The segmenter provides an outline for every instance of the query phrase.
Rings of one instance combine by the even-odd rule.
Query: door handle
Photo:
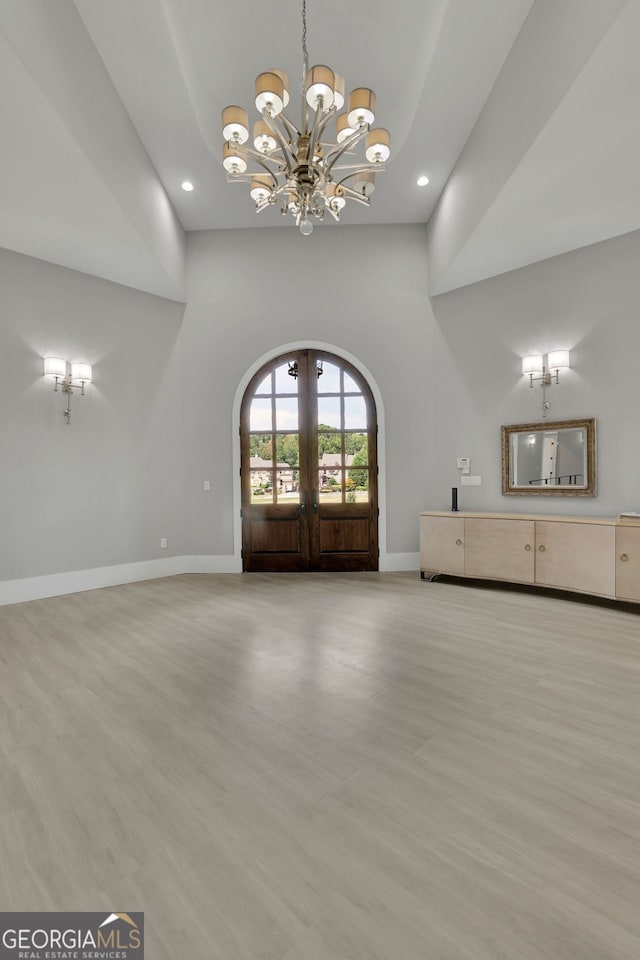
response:
[[[300,513],[302,514],[306,514],[306,502],[304,501],[302,501],[300,505]]]
[[[316,513],[318,512],[318,506],[317,502],[314,501],[312,505],[313,512]]]

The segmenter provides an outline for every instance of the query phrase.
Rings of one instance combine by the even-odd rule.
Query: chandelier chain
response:
[[[303,70],[304,68],[303,80],[305,79],[309,68],[309,60],[307,46],[307,34],[306,11],[306,0],[302,0],[302,20],[303,26],[302,37],[303,59]]]

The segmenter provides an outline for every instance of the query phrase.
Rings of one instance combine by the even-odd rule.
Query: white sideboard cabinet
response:
[[[640,524],[621,522],[615,519],[461,512],[455,513],[435,511],[420,514],[420,575],[427,580],[441,574],[532,584],[606,597],[640,602]]]

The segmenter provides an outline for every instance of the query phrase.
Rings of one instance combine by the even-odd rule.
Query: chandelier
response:
[[[390,133],[384,128],[373,128],[376,96],[370,88],[360,87],[351,90],[346,113],[338,114],[345,102],[345,79],[324,64],[310,67],[306,42],[306,0],[302,1],[302,37],[303,69],[301,122],[298,127],[284,112],[289,102],[288,77],[282,69],[272,69],[257,76],[255,83],[255,105],[261,117],[253,124],[253,147],[249,146],[249,124],[247,112],[239,106],[228,106],[221,112],[224,142],[223,163],[229,182],[247,182],[258,213],[271,206],[279,204],[282,215],[291,214],[303,235],[309,235],[313,229],[312,217],[323,221],[326,210],[337,221],[348,200],[368,206],[375,187],[375,177],[390,155]],[[365,159],[358,160],[355,149],[364,140]],[[335,119],[333,138],[329,134],[329,127]]]

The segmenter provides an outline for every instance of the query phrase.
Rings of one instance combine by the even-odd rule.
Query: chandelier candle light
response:
[[[247,182],[258,213],[268,207],[279,203],[283,216],[290,212],[305,237],[313,231],[312,217],[323,221],[326,209],[337,222],[348,199],[368,206],[375,187],[375,177],[390,155],[390,133],[384,128],[373,128],[376,97],[371,88],[357,87],[350,93],[346,112],[338,115],[345,103],[345,79],[325,65],[309,66],[306,38],[306,0],[302,0],[302,35],[303,71],[301,124],[298,128],[284,112],[289,102],[288,80],[285,71],[276,68],[260,74],[255,80],[255,104],[261,118],[253,124],[253,147],[249,146],[249,123],[246,111],[238,106],[228,106],[222,111],[223,143],[223,165],[230,181]],[[365,161],[355,158],[355,147],[365,140]],[[327,141],[329,124],[335,119],[334,138]],[[253,161],[259,169],[249,170],[249,161]]]

